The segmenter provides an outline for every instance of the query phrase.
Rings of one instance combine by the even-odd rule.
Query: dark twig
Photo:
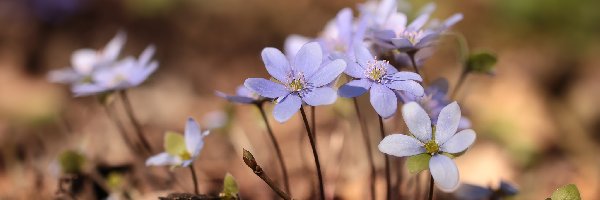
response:
[[[266,174],[258,164],[255,159],[253,155],[248,151],[244,149],[243,155],[243,159],[245,163],[249,168],[253,170],[254,173],[266,183],[268,184],[271,189],[279,195],[282,199],[287,200],[291,200],[292,198],[286,193],[279,188]]]
[[[121,136],[128,147],[135,152],[139,152],[140,151],[137,146],[133,143],[127,135],[127,132],[123,124],[118,120],[116,115],[112,112],[107,104],[100,102],[103,107],[109,119],[118,130]]]

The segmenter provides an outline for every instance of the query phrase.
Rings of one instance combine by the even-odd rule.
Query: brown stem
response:
[[[417,74],[421,75],[417,65],[415,61],[415,59],[416,51],[411,51],[407,53],[410,58],[412,66],[413,66],[413,68]]]
[[[388,156],[384,154],[385,162],[385,166],[386,186],[386,199],[391,199],[391,192],[392,190],[390,172],[390,165],[389,158]],[[385,132],[384,128],[383,121],[382,117],[378,115],[380,131],[382,139],[385,137]]]
[[[123,90],[119,93],[121,94],[120,96],[124,104],[126,111],[128,117],[132,123],[136,132],[138,138],[142,143],[143,147],[148,151],[151,153],[152,149],[150,144],[144,135],[143,130],[140,124],[137,119],[134,115],[133,109],[130,101],[126,91],[124,90]]]
[[[428,199],[431,200],[433,199],[434,184],[434,180],[432,175],[431,174],[429,184],[429,188]]]
[[[376,172],[374,164],[374,161],[371,148],[371,145],[369,137],[368,128],[365,120],[362,116],[359,107],[357,98],[353,98],[354,105],[361,129],[362,134],[365,145],[367,151],[367,155],[369,163],[370,171],[370,181],[371,199],[374,200],[376,199],[375,180],[375,176]]]
[[[198,182],[196,172],[194,168],[193,164],[191,164],[188,166],[191,172],[191,174],[194,186],[194,191],[196,195],[200,195],[199,194]]]
[[[280,147],[275,137],[272,129],[268,121],[267,116],[264,109],[262,105],[263,105],[261,102],[260,104],[256,104],[266,125],[267,131],[276,151],[276,154],[279,160],[280,169],[281,169],[284,180],[284,185],[287,193],[291,194],[290,190],[288,174]]]
[[[311,146],[313,154],[317,172],[319,183],[320,192],[320,196],[321,200],[325,200],[325,193],[324,188],[323,181],[320,164],[318,154],[315,143],[314,138],[313,138],[307,117],[303,107],[300,108],[301,113],[304,123],[309,139]]]
[[[316,108],[315,106],[311,106],[311,120],[312,136],[314,137],[315,145],[318,146],[317,140],[316,129]]]
[[[135,152],[139,152],[139,150],[135,144],[131,141],[129,137],[127,137],[127,133],[125,128],[123,124],[117,119],[116,115],[112,112],[111,111],[109,107],[106,103],[101,103],[109,119],[118,130],[121,136],[128,147]]]

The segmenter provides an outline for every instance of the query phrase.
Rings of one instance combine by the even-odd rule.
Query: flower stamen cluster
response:
[[[383,76],[387,74],[387,70],[386,68],[388,64],[389,66],[389,61],[383,60],[378,60],[374,59],[367,62],[366,76],[372,80],[377,82],[381,82]]]

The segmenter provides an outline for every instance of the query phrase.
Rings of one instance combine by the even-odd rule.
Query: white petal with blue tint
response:
[[[423,27],[428,20],[429,18],[429,14],[423,14],[419,16],[414,20],[411,23],[407,28],[408,31],[417,31]]]
[[[181,161],[178,157],[174,156],[171,155],[165,152],[158,154],[151,157],[146,160],[145,165],[148,166],[160,166],[177,165],[181,163]]]
[[[426,142],[430,140],[432,136],[432,132],[431,121],[427,113],[418,103],[414,102],[410,102],[405,104],[402,108],[402,113],[404,120],[410,131],[412,135],[413,135],[422,142]]]
[[[295,71],[302,72],[305,77],[311,77],[321,66],[323,59],[323,53],[320,44],[317,42],[311,42],[304,45],[299,51],[294,59],[294,65],[292,66]]]
[[[370,92],[370,102],[373,107],[378,114],[383,118],[388,118],[392,116],[396,112],[397,108],[397,98],[394,92],[385,86],[378,84],[372,84]]]
[[[444,155],[438,154],[431,157],[429,164],[429,168],[432,175],[435,183],[439,189],[446,192],[450,192],[454,190],[458,187],[459,179],[459,172],[457,167],[453,160]]]
[[[361,44],[356,44],[354,47],[354,51],[356,60],[359,65],[361,65],[362,68],[366,68],[368,62],[374,60],[374,58],[373,56],[365,46]]]
[[[386,84],[386,86],[392,89],[400,91],[404,91],[409,93],[415,96],[419,97],[424,95],[424,90],[422,86],[418,83],[414,81],[408,80],[404,81],[393,81],[389,83]]]
[[[262,59],[269,74],[276,79],[282,82],[285,81],[288,74],[291,70],[290,65],[287,59],[283,53],[277,49],[269,47],[263,49],[261,53]]]
[[[337,93],[333,88],[327,87],[322,87],[320,88],[314,88],[314,89],[303,96],[302,100],[308,104],[312,106],[328,105],[334,103],[337,98]]]
[[[302,100],[298,96],[293,94],[289,94],[284,98],[280,100],[277,103],[274,108],[273,113],[275,120],[281,123],[282,123],[290,119],[300,108],[302,104]]]
[[[475,132],[471,129],[467,129],[457,133],[453,136],[447,141],[440,146],[440,150],[444,152],[451,153],[459,153],[464,151],[473,144],[476,138],[476,136]]]
[[[194,155],[198,154],[200,150],[203,146],[204,145],[203,138],[202,134],[201,133],[200,127],[196,121],[192,118],[191,117],[187,119],[185,131],[184,134],[186,146],[187,151],[192,155]]]
[[[71,61],[73,69],[77,72],[77,73],[86,75],[91,73],[96,65],[98,61],[98,54],[95,50],[89,49],[81,49],[76,51],[72,54]]]
[[[313,76],[309,78],[309,82],[313,84],[313,87],[320,87],[330,83],[336,79],[345,69],[346,65],[345,61],[341,59],[337,59],[322,67]]]
[[[424,148],[422,143],[418,140],[412,137],[406,135],[398,134],[387,135],[379,144],[378,147],[381,152],[391,155],[395,156],[400,157],[410,156],[420,154],[426,152]]]
[[[263,78],[247,78],[244,84],[246,87],[262,96],[269,98],[275,98],[283,96],[289,93],[289,91],[282,85]]]
[[[346,63],[347,65],[344,72],[348,75],[354,78],[366,78],[365,73],[365,68],[364,68],[355,61],[349,60],[351,59],[346,59]]]
[[[444,107],[440,112],[437,119],[436,130],[435,135],[436,135],[435,139],[438,144],[443,144],[451,137],[456,133],[461,117],[461,113],[459,105],[455,102],[452,102]]]

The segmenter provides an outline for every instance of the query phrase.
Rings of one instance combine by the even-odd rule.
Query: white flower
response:
[[[93,72],[113,63],[118,57],[123,47],[126,40],[126,34],[120,31],[103,49],[97,50],[88,48],[76,50],[71,57],[71,67],[50,72],[48,79],[53,82],[68,84],[74,84],[89,81]]]
[[[151,60],[155,50],[154,46],[151,45],[144,50],[138,59],[132,57],[128,57],[115,63],[110,66],[99,69],[91,75],[90,83],[83,83],[77,84],[72,87],[72,92],[77,96],[83,96],[92,95],[109,91],[120,90],[137,86],[146,80],[158,67],[158,61]]]
[[[194,160],[198,157],[204,145],[203,139],[209,134],[209,130],[202,132],[198,124],[191,116],[187,121],[185,132],[183,137],[179,134],[169,132],[165,136],[165,152],[156,155],[151,157],[146,160],[146,166],[177,166],[186,167],[192,164]]]
[[[410,131],[410,135],[394,134],[385,137],[378,146],[380,151],[387,154],[399,157],[413,156],[420,154],[427,154],[432,156],[429,162],[429,169],[433,177],[438,188],[444,191],[452,191],[457,188],[459,181],[459,174],[458,169],[453,160],[443,153],[455,154],[465,151],[475,140],[476,136],[474,131],[470,129],[463,130],[456,133],[461,117],[461,113],[460,108],[456,102],[451,103],[442,109],[438,117],[437,123],[433,130],[430,118],[423,108],[417,102],[411,102],[404,105],[402,111],[403,117]]]

